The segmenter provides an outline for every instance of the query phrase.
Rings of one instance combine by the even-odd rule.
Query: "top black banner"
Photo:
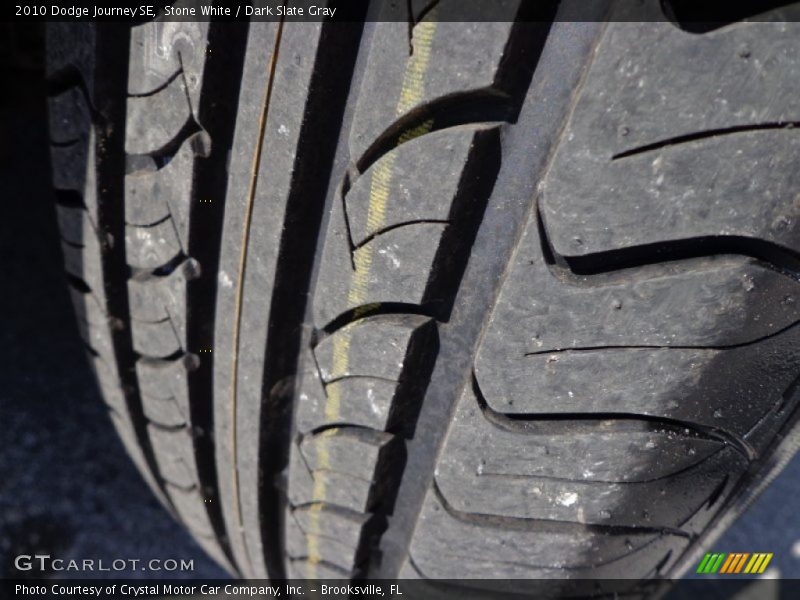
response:
[[[781,22],[800,21],[800,2],[785,0],[549,0],[229,0],[128,1],[118,0],[92,2],[82,0],[52,0],[11,3],[3,8],[9,21],[122,22],[133,25],[152,20],[194,22],[214,20],[219,21],[271,21],[304,22],[331,21],[337,22],[368,21],[407,22],[411,25],[428,18],[441,22],[475,22],[544,21],[583,22],[616,21],[655,22],[669,21],[690,32],[696,33],[710,31],[741,20]]]

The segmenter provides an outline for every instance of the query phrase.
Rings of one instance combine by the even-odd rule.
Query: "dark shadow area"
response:
[[[102,559],[108,568],[115,559],[140,559],[143,566],[152,559],[193,560],[193,571],[168,573],[137,570],[98,572],[60,572],[60,576],[87,577],[226,577],[225,573],[210,560],[157,501],[127,456],[113,428],[90,371],[74,318],[65,280],[50,181],[45,92],[38,31],[15,32],[14,47],[6,47],[7,35],[0,51],[0,73],[5,88],[0,100],[0,186],[3,210],[0,216],[0,577],[42,577],[42,572],[17,572],[13,559],[20,554],[47,554],[60,559]]]

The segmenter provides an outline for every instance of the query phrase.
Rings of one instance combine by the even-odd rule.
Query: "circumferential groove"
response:
[[[263,544],[263,557],[269,577],[276,580],[286,579],[285,512],[290,503],[286,495],[286,471],[293,445],[291,433],[294,396],[290,393],[271,394],[281,382],[296,377],[303,347],[306,310],[317,248],[310,240],[318,240],[328,189],[329,176],[332,172],[360,42],[367,6],[365,2],[353,2],[351,6],[355,19],[346,23],[323,22],[315,55],[298,142],[292,164],[294,173],[287,200],[272,294],[268,300],[271,304],[269,327],[270,342],[266,347],[261,385],[265,395],[260,421],[261,456],[265,457],[260,466],[259,485],[259,511]],[[269,117],[272,83],[281,57],[282,21],[279,26],[268,88],[265,119]],[[315,173],[316,177],[301,177],[300,173]],[[336,567],[344,575],[348,574]]]

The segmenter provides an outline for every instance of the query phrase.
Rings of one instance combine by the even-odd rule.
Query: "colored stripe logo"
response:
[[[696,570],[697,574],[760,574],[764,572],[773,557],[773,553],[707,553]]]

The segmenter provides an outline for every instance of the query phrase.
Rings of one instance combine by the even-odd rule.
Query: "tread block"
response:
[[[90,108],[87,104],[83,90],[78,86],[74,86],[55,96],[51,96],[48,100],[49,125],[51,136],[51,141],[57,144],[62,144],[75,140],[86,138],[89,130],[92,126],[92,117]]]
[[[138,440],[135,439],[135,433],[129,419],[122,414],[110,409],[109,414],[113,425],[124,446],[126,451],[136,466],[139,472],[150,487],[163,503],[165,497],[160,493],[161,487],[156,481],[147,463]]]
[[[323,388],[315,372],[306,376],[301,386],[302,394],[298,408],[297,425],[299,432],[305,433],[322,426],[327,426],[342,423],[379,430],[385,430],[388,424],[392,405],[397,386],[396,382],[370,377],[356,377],[341,379],[327,384]],[[326,397],[325,390],[340,399],[339,414],[335,417],[325,415]]]
[[[61,243],[65,272],[83,281],[92,289],[102,289],[102,270],[100,254],[100,244],[96,234],[92,233],[83,241],[83,245],[79,247],[64,241]]]
[[[327,383],[345,377],[378,377],[386,380],[397,381],[403,369],[408,349],[416,333],[422,334],[426,332],[425,326],[432,322],[429,318],[416,315],[382,315],[358,320],[341,328],[321,341],[314,350],[321,377]]]
[[[286,553],[290,560],[296,560],[306,558],[308,554],[307,539],[304,532],[296,522],[294,517],[290,514],[285,526],[285,535]]]
[[[800,100],[784,84],[800,76],[800,24],[752,23],[699,35],[684,32],[667,22],[645,23],[611,23],[600,45],[573,115],[544,186],[544,211],[556,251],[563,255],[580,255],[661,241],[712,235],[738,235],[758,237],[797,249],[795,191],[799,182],[796,157],[799,141],[795,131],[781,129],[724,133],[734,128],[796,122],[800,119]],[[681,136],[695,136],[675,144],[613,161],[615,155]],[[703,69],[698,68],[697,56],[703,56]]]
[[[321,427],[344,423],[380,430],[385,430],[392,402],[397,386],[396,382],[370,377],[345,378],[325,385],[321,380],[315,365],[308,365],[299,376],[299,390],[295,421],[298,432],[304,434]],[[338,414],[325,414],[328,403],[327,391],[339,400]]]
[[[455,0],[443,0],[436,9],[441,16],[433,17],[441,22],[423,21],[415,25],[411,39],[414,52],[409,52],[409,26],[403,22],[380,22],[376,24],[362,85],[362,89],[372,92],[359,94],[349,140],[352,159],[359,160],[368,147],[388,128],[397,117],[419,109],[433,101],[451,94],[490,89],[500,92],[504,88],[499,76],[506,46],[513,23],[465,23],[463,17],[464,4]],[[462,18],[447,23],[445,15],[452,10],[462,12]],[[509,14],[519,2],[505,2]]]
[[[187,490],[198,485],[198,475],[191,432],[187,427],[173,430],[164,428],[150,423],[147,428],[161,475],[165,481]]]
[[[193,105],[197,105],[202,87],[202,78],[207,48],[208,22],[159,22],[155,21],[131,29],[128,93],[132,95],[151,95],[177,74],[182,72]]]
[[[76,206],[66,206],[62,204],[56,204],[56,213],[60,232],[63,240],[74,245],[83,245],[85,241],[91,237],[97,238],[97,231],[88,213],[85,208]]]
[[[689,429],[660,429],[654,424],[632,421],[542,421],[511,422],[505,427],[491,422],[477,407],[471,392],[465,392],[460,401],[437,466],[436,482],[443,495],[456,510],[467,513],[612,525],[681,528],[708,500],[721,483],[746,470],[748,462],[741,454],[720,440],[694,437]],[[631,498],[649,498],[648,502],[631,505]],[[680,494],[666,493],[676,489],[683,490]]]
[[[192,116],[192,110],[188,100],[183,77],[179,76],[163,89],[152,95],[141,97],[129,97],[127,101],[127,130],[125,151],[129,154],[149,154],[165,147],[176,138],[184,125]]]
[[[136,382],[132,377],[133,358],[129,345],[130,315],[118,313],[125,308],[124,266],[125,243],[120,216],[124,198],[109,196],[109,178],[120,165],[117,143],[125,132],[135,131],[141,123],[123,123],[125,106],[135,111],[138,101],[126,102],[123,89],[115,90],[115,78],[94,82],[95,74],[109,73],[109,60],[124,59],[124,48],[117,45],[129,33],[91,25],[70,27],[53,24],[48,30],[48,73],[51,90],[67,90],[51,99],[51,151],[59,224],[64,242],[64,255],[72,295],[77,308],[80,332],[89,347],[90,358],[113,423],[133,460],[158,497],[171,509],[165,495],[165,482],[155,474],[167,474],[187,488],[198,485],[195,481],[188,485],[184,464],[152,464],[149,447],[175,458],[180,446],[187,446],[190,455],[193,451],[191,439],[185,444],[175,443],[174,437],[181,434],[151,424],[149,435],[141,416]],[[181,513],[200,534],[209,534],[208,521],[197,523],[202,514],[187,508],[180,491],[171,490]],[[191,438],[190,429],[183,428],[182,435]],[[200,540],[214,554],[213,545]],[[148,118],[157,121],[161,115],[155,113]],[[128,66],[113,65],[123,72]],[[94,172],[102,168],[102,178]],[[183,106],[189,104],[184,93]]]
[[[461,515],[443,506],[432,491],[426,496],[410,555],[426,577],[449,579],[507,578],[512,579],[580,577],[612,578],[624,572],[633,579],[653,572],[660,559],[671,549],[675,556],[686,547],[688,540],[682,537],[665,535],[646,530],[608,531],[603,536],[581,524],[566,524],[557,522],[505,520],[477,515],[473,518]]]
[[[565,255],[578,255],[674,240],[736,236],[765,240],[800,251],[795,231],[798,214],[795,191],[800,183],[797,156],[800,149],[800,138],[794,129],[782,129],[719,136],[664,148],[586,168],[577,168],[574,159],[563,161],[551,172],[543,193],[545,214],[556,252]],[[744,253],[750,252],[746,241],[737,241]],[[592,202],[584,201],[591,189]],[[614,210],[608,207],[613,196]],[[763,170],[754,171],[763,162]]]
[[[729,256],[681,261],[674,265],[640,269],[607,281],[604,276],[564,280],[545,266],[535,228],[528,228],[492,316],[489,333],[480,351],[477,363],[480,371],[483,360],[500,361],[536,352],[544,353],[556,350],[638,346],[651,347],[719,347],[746,344],[777,333],[796,322],[800,316],[800,310],[793,299],[798,293],[797,282],[784,275],[763,267],[746,258]],[[779,304],[773,302],[774,297],[787,299]]]
[[[111,411],[120,415],[128,415],[127,403],[122,390],[118,384],[118,375],[115,367],[111,366],[105,357],[98,355],[96,356],[89,354],[89,362],[95,374],[99,385],[103,391],[103,398],[105,402],[111,409]]]
[[[667,477],[702,461],[723,448],[725,442],[695,435],[688,429],[669,429],[654,423],[609,418],[585,423],[579,421],[535,421],[535,415],[529,415],[530,421],[513,421],[500,416],[492,417],[499,422],[492,423],[477,406],[470,392],[466,392],[453,423],[447,443],[447,455],[470,457],[467,469],[479,475],[511,476],[515,474],[545,478],[616,483],[632,483]]]
[[[399,302],[414,305],[425,303],[425,293],[442,235],[448,225],[439,223],[417,223],[388,231],[355,250],[351,261],[346,228],[335,226],[326,238],[322,259],[321,276],[318,282],[314,305],[316,323],[327,324],[347,311],[361,305]],[[341,207],[334,207],[334,213],[341,213]],[[333,217],[341,221],[341,216]]]
[[[446,130],[418,137],[396,148],[382,157],[355,181],[345,197],[347,216],[353,243],[358,246],[368,237],[382,230],[412,221],[429,220],[448,220],[451,203],[458,190],[463,171],[476,134],[475,130]],[[379,195],[386,209],[378,215],[369,208],[377,199]]]
[[[85,291],[81,291],[70,285],[68,287],[74,310],[79,321],[87,323],[91,326],[108,326],[108,317],[103,303],[94,290]]]
[[[135,226],[126,226],[126,258],[129,266],[139,269],[155,269],[162,265],[167,263],[181,252],[182,248],[171,218],[149,227]]]
[[[143,397],[142,402],[144,414],[151,421],[165,427],[177,427],[185,425],[190,422],[190,415],[185,411],[185,407],[174,397],[164,399],[152,397]]]
[[[182,350],[182,342],[178,338],[177,333],[169,320],[155,323],[138,321],[132,321],[133,347],[140,355],[153,358],[166,358],[176,354]]]
[[[289,559],[296,559],[309,558],[310,550],[316,552],[318,556],[329,563],[347,571],[351,570],[356,558],[356,547],[342,542],[337,539],[321,535],[317,536],[311,549],[309,550],[308,539],[297,524],[291,528],[287,528],[286,545],[286,552]]]
[[[128,280],[129,301],[132,318],[138,321],[154,323],[160,322],[170,318],[173,314],[177,314],[180,309],[185,303],[185,282],[180,275],[174,272],[163,279],[174,277],[180,280],[166,284],[158,279],[144,277],[140,279],[135,277]],[[165,286],[174,292],[163,298],[160,293]]]
[[[195,355],[188,354],[176,360],[168,361],[153,359],[141,359],[136,362],[136,369],[141,393],[145,401],[149,398],[161,401],[176,401],[180,408],[180,414],[189,415],[188,388],[188,372],[196,367],[198,359]],[[154,406],[153,411],[159,412]]]
[[[538,203],[509,264],[474,363],[477,399],[465,395],[459,402],[412,540],[410,563],[425,578],[614,578],[664,577],[729,498],[786,416],[778,409],[796,386],[797,345],[796,206],[798,137],[786,125],[799,122],[800,102],[782,84],[800,71],[798,24],[739,23],[700,35],[685,32],[672,23],[627,15],[604,29],[539,192]],[[626,9],[662,12],[655,0]]]
[[[326,504],[315,504],[310,506],[293,509],[291,514],[300,528],[304,533],[315,532],[318,537],[336,540],[349,547],[357,546],[360,536],[361,529],[370,517],[366,514],[357,513]]]
[[[87,165],[93,164],[94,156],[94,151],[92,147],[94,142],[94,137],[93,133],[76,143],[68,147],[56,146],[50,146],[52,169],[53,187],[58,190],[72,190],[81,193],[92,194],[92,189],[89,178],[94,176],[87,172]]]
[[[136,321],[140,322],[157,323],[169,319],[183,347],[186,347],[186,292],[187,282],[196,277],[199,272],[199,268],[193,259],[186,259],[171,272],[166,275],[155,275],[145,272],[136,275],[128,281],[128,289],[131,317]]]
[[[110,358],[114,356],[113,347],[109,329],[107,324],[95,325],[87,322],[77,321],[79,334],[86,344],[101,356]],[[114,383],[118,386],[118,381]]]
[[[752,347],[746,346],[724,350],[663,348],[659,349],[599,349],[595,351],[565,351],[532,356],[508,356],[500,376],[486,359],[479,361],[476,374],[487,403],[492,410],[508,414],[544,413],[551,414],[632,413],[680,420],[719,428],[741,436],[747,434],[751,426],[781,401],[784,394],[796,377],[796,363],[799,359],[800,327],[792,327],[787,331],[758,343],[758,351],[754,356]]]
[[[304,436],[299,445],[306,463],[312,471],[321,470],[329,470],[358,477],[369,481],[373,479],[375,467],[394,438],[390,433],[355,427],[331,428],[317,434]]]
[[[45,32],[46,38],[45,48],[47,53],[46,68],[48,80],[52,80],[68,69],[77,69],[91,94],[94,87],[94,52],[96,44],[96,30],[91,22],[72,23],[60,22],[48,27]]]
[[[370,496],[372,481],[348,474],[326,470],[316,470],[310,473],[305,465],[298,464],[301,460],[294,452],[291,465],[299,471],[294,471],[290,479],[288,495],[293,506],[299,506],[316,502],[325,502],[359,512],[368,512],[372,507]]]
[[[167,492],[182,520],[193,533],[202,537],[210,537],[214,536],[214,531],[208,516],[206,505],[208,499],[203,497],[198,489],[186,490],[173,485],[167,484]]]
[[[156,171],[145,171],[132,173],[125,177],[125,220],[128,225],[148,227],[170,218],[178,237],[178,245],[182,248],[188,248],[188,224],[191,196],[191,186],[187,186],[185,182],[190,181],[195,154],[190,144],[184,143],[168,163]]]

